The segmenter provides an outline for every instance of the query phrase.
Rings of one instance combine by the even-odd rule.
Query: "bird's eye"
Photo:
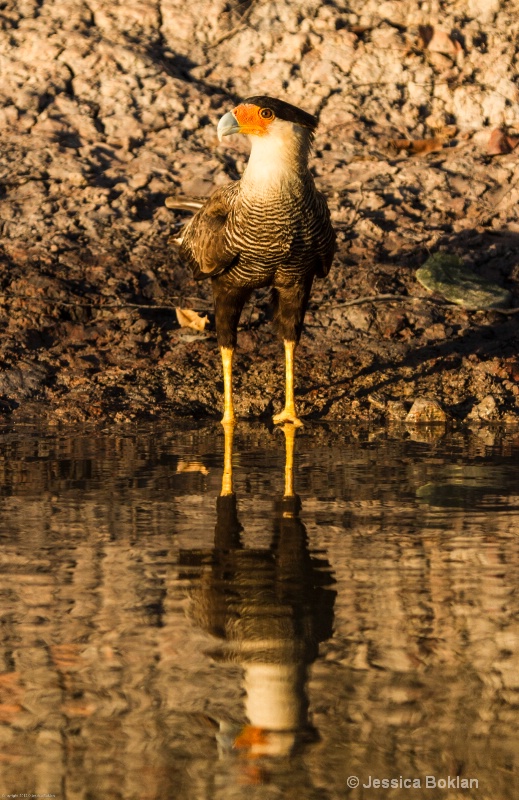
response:
[[[260,115],[263,119],[271,119],[275,116],[272,110],[268,108],[263,108],[259,111]]]

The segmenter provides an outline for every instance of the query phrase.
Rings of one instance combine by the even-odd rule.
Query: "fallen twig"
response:
[[[208,50],[213,48],[217,46],[226,40],[233,37],[237,33],[244,27],[251,12],[254,6],[254,0],[253,0],[242,16],[239,23],[233,28],[229,31],[222,35],[214,41],[206,45],[205,49]]]
[[[64,306],[84,308],[94,308],[101,311],[107,309],[122,309],[129,308],[142,310],[163,311],[167,311],[176,312],[177,306],[171,305],[149,305],[138,303],[125,302],[100,304],[92,302],[82,302],[62,300],[56,298],[48,297],[6,293],[1,293],[0,298],[4,300],[18,299],[30,301],[37,301]],[[186,299],[195,300],[198,305],[204,305],[204,310],[212,307],[211,301],[204,301],[199,298],[195,298],[185,296],[177,298],[181,303]]]
[[[432,298],[401,295],[383,294],[361,297],[352,300],[337,304],[326,304],[319,306],[319,309],[325,310],[330,309],[338,309],[373,302],[425,302],[443,306],[456,307],[468,311],[493,311],[507,315],[511,315],[519,313],[519,308],[508,309],[498,308],[499,307],[484,309],[469,309],[462,306],[445,300]]]
[[[414,300],[417,298],[414,298],[389,294],[379,294],[379,295],[360,297],[352,300],[337,304],[330,305],[326,304],[320,306],[319,308],[326,309],[333,309],[342,308],[373,302],[387,301],[408,300]]]

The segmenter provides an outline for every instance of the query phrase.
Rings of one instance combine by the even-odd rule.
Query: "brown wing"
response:
[[[316,277],[323,278],[327,276],[330,270],[333,260],[336,248],[336,235],[331,223],[330,214],[327,202],[323,194],[317,191],[316,196],[317,217],[323,222],[320,226],[318,238],[316,245]]]
[[[238,181],[215,191],[185,227],[179,252],[189,265],[193,273],[193,277],[198,280],[218,275],[237,262],[239,258],[239,248],[233,246],[229,230],[229,218],[235,203],[238,191]]]

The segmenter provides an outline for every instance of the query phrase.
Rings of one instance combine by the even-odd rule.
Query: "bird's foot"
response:
[[[295,427],[302,427],[303,423],[297,416],[295,408],[289,408],[285,407],[283,411],[278,414],[274,415],[273,420],[274,424],[278,424],[291,423]]]

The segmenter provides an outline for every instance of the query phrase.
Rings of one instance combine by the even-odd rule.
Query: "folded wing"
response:
[[[323,278],[327,276],[330,270],[334,257],[336,246],[336,234],[331,224],[329,208],[325,196],[317,191],[315,195],[316,218],[321,221],[319,228],[319,232],[316,244],[316,260],[315,273],[317,278]]]
[[[230,228],[232,221],[232,212],[238,190],[238,181],[215,191],[185,227],[181,238],[180,253],[189,265],[196,280],[217,276],[238,262],[240,253],[237,247],[233,243]]]

